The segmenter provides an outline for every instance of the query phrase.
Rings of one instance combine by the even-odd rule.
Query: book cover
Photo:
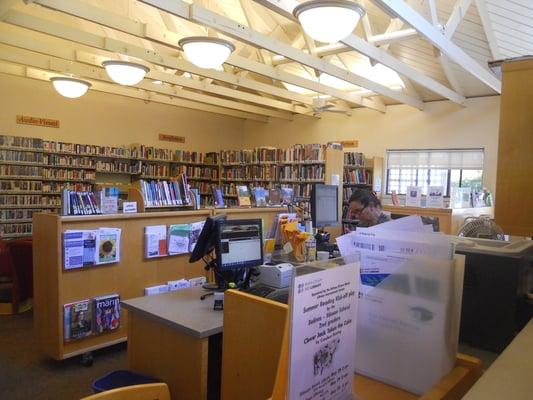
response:
[[[243,185],[244,186],[237,186],[238,205],[241,206],[251,206],[250,194],[249,190],[247,186]]]
[[[168,254],[172,255],[188,253],[189,249],[190,224],[174,224],[169,226],[168,233]]]
[[[214,188],[214,200],[215,206],[221,208],[225,206],[225,204],[222,191],[220,188],[216,188],[215,190]]]
[[[166,225],[159,225],[155,226],[145,226],[145,258],[151,258],[165,256],[167,255],[167,229]]]
[[[281,188],[281,198],[282,204],[292,204],[293,196],[294,193],[293,188],[284,187],[286,188]]]
[[[206,221],[200,221],[202,222],[198,222],[190,224],[189,245],[189,252],[193,252],[201,232],[204,226],[205,222]]]
[[[428,186],[428,194],[426,198],[426,207],[443,208],[444,206],[444,197],[443,199],[444,187],[442,186]]]
[[[273,206],[277,206],[281,205],[281,193],[279,189],[270,189],[269,192],[269,205]]]
[[[120,260],[120,241],[121,229],[117,228],[99,228],[97,236],[98,260],[98,264],[103,264],[119,262]]]
[[[120,296],[116,293],[111,295],[103,296],[94,298],[94,313],[95,319],[94,330],[97,334],[118,329],[120,325]]]
[[[93,333],[91,300],[83,300],[81,301],[75,302],[64,305],[64,339],[68,341],[78,339],[89,336]]]
[[[267,194],[265,189],[261,187],[257,187],[253,189],[253,192],[255,201],[255,205],[258,207],[266,207],[267,203],[266,197]]]

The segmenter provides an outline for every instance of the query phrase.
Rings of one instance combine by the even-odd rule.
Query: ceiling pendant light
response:
[[[360,19],[365,13],[364,8],[354,2],[345,0],[311,0],[298,5],[294,8],[293,14],[300,22],[305,32],[312,38],[317,41],[327,43],[335,43],[347,37],[355,28]]]
[[[194,36],[181,39],[178,43],[185,53],[187,59],[195,65],[201,68],[210,69],[219,69],[235,49],[235,46],[230,42],[223,39],[211,37]]]
[[[137,63],[122,61],[109,60],[102,62],[102,65],[111,79],[115,82],[124,85],[129,86],[138,84],[145,76],[149,72],[149,68],[143,65]]]
[[[92,84],[83,80],[67,77],[54,77],[50,79],[56,91],[61,95],[68,98],[78,98],[84,95]]]

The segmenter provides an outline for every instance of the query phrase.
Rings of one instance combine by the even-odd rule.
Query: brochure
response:
[[[168,231],[168,254],[172,255],[188,253],[189,252],[190,232],[190,224],[174,224],[169,226]]]
[[[98,258],[97,264],[102,264],[115,263],[120,261],[120,246],[121,228],[98,228],[97,240]]]
[[[406,195],[406,201],[405,205],[407,206],[420,207],[421,199],[421,187],[411,186],[407,186]]]
[[[166,225],[159,225],[155,226],[145,226],[145,257],[150,258],[166,256],[167,254],[167,229]]]

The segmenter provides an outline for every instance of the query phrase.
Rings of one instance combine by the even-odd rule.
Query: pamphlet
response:
[[[64,267],[66,269],[71,269],[80,268],[84,266],[94,265],[96,262],[96,242],[97,230],[66,230],[63,237]]]
[[[358,284],[359,262],[354,262],[346,265],[294,277],[291,293],[290,310],[291,322],[289,362],[289,400],[316,400],[320,399],[341,400],[352,398],[352,382],[355,369],[355,342],[358,296]]]
[[[145,226],[145,257],[150,258],[166,256],[167,254],[167,229],[166,225],[159,225],[155,226]]]
[[[188,253],[189,251],[189,246],[190,224],[174,224],[169,226],[168,233],[168,254],[172,255]]]
[[[421,187],[411,186],[407,186],[406,197],[406,201],[405,205],[407,206],[420,207],[421,203]]]
[[[121,228],[99,228],[97,234],[97,241],[96,241],[98,252],[98,259],[97,264],[102,264],[115,263],[120,261],[120,246]]]
[[[428,189],[428,193],[426,199],[426,207],[441,208],[445,207],[444,206],[444,197],[443,199],[444,187],[442,186],[429,186]]]
[[[244,185],[240,186],[237,186],[238,200],[238,205],[241,206],[251,206],[250,193],[248,187]]]
[[[255,197],[255,203],[256,207],[266,207],[267,203],[266,199],[267,193],[265,189],[261,187],[257,187],[253,189],[254,199]]]
[[[189,245],[189,252],[191,252],[192,253],[195,247],[201,232],[204,226],[205,222],[206,221],[200,221],[202,222],[197,222],[190,224]]]

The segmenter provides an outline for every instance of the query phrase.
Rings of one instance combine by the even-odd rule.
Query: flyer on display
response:
[[[289,371],[289,400],[316,400],[320,399],[337,400],[353,399],[352,384],[355,367],[355,342],[359,278],[359,261],[295,277],[291,293],[291,321]]]

